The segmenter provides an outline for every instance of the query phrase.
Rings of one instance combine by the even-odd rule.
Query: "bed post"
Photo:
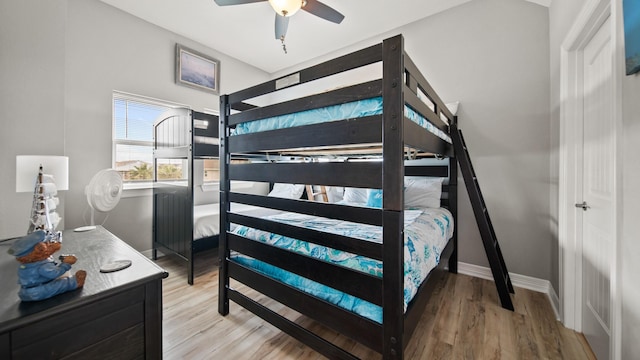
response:
[[[404,102],[403,94],[404,78],[404,42],[402,36],[397,36],[384,40],[382,49],[383,69],[383,172],[382,176],[383,198],[383,344],[383,359],[403,359],[404,303],[404,229],[403,212],[404,196],[403,185],[404,181],[403,136]]]
[[[187,154],[188,172],[188,200],[186,204],[190,212],[188,218],[189,224],[194,224],[194,173],[193,169],[194,161],[194,147],[191,145]],[[188,268],[187,270],[188,274],[187,279],[189,286],[194,284],[194,239],[194,226],[190,225],[190,230],[189,237],[184,239],[185,245],[185,249],[187,249]],[[188,114],[189,144],[194,144],[194,132],[193,111],[189,109]]]
[[[449,188],[448,192],[449,196],[449,209],[453,216],[454,222],[454,229],[453,236],[451,240],[453,243],[453,251],[449,258],[448,268],[450,273],[458,273],[458,241],[457,237],[458,227],[458,220],[457,213],[458,207],[457,196],[458,184],[457,180],[458,176],[458,164],[455,154],[449,158]],[[451,122],[457,126],[457,116],[454,116]]]
[[[228,153],[228,132],[227,128],[228,118],[230,114],[229,95],[222,95],[220,99],[219,134],[219,164],[220,168],[219,195],[220,210],[219,259],[219,273],[218,312],[225,317],[229,312],[229,300],[228,289],[229,285],[228,266],[229,251],[227,241],[227,233],[229,226],[227,219],[227,213],[230,209],[228,198],[230,188],[229,169],[230,156]]]

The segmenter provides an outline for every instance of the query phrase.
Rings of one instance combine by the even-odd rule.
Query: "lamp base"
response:
[[[74,229],[75,232],[83,232],[93,230],[97,229],[96,228],[96,226],[92,225],[90,226],[85,226],[79,227]]]

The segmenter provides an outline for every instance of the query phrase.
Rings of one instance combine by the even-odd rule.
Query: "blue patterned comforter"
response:
[[[362,117],[381,114],[383,110],[382,97],[377,97],[366,99],[347,103],[282,115],[238,124],[233,134],[237,135],[300,126]],[[422,127],[426,129],[447,142],[451,143],[450,137],[412,109],[405,105],[405,116]]]
[[[441,208],[431,208],[415,210],[405,210],[404,215],[405,230],[404,249],[404,305],[405,309],[430,271],[439,263],[441,253],[453,233],[453,216],[448,210]],[[377,322],[382,323],[382,309],[378,306],[318,283],[257,260],[241,255],[233,254],[234,260],[266,275]],[[233,232],[244,237],[263,242],[285,249],[377,276],[382,276],[382,262],[353,254],[239,225]],[[382,243],[382,228],[380,227],[293,213],[283,213],[266,217],[271,220],[289,224],[352,237],[379,243]]]

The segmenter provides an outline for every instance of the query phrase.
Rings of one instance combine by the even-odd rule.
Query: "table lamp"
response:
[[[56,237],[55,230],[61,218],[55,210],[60,200],[56,196],[58,190],[68,190],[68,156],[22,155],[16,156],[16,192],[33,192],[33,196],[28,233],[38,230],[44,230]]]

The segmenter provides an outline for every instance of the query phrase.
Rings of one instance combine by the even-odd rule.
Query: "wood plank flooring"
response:
[[[513,299],[515,312],[502,309],[493,282],[463,275],[448,274],[430,300],[405,353],[405,359],[595,359],[583,336],[564,327],[556,320],[546,295],[517,287]],[[195,285],[189,286],[186,280],[186,262],[167,256],[161,258],[156,262],[171,274],[163,282],[163,351],[165,359],[321,359],[324,357],[232,302],[229,316],[223,317],[217,313],[218,264],[216,250],[196,254]],[[381,359],[380,355],[361,345],[262,296],[262,303],[302,325],[313,330],[363,359]],[[232,284],[237,290],[244,288],[239,284]],[[247,294],[257,296],[252,291],[245,290]]]

